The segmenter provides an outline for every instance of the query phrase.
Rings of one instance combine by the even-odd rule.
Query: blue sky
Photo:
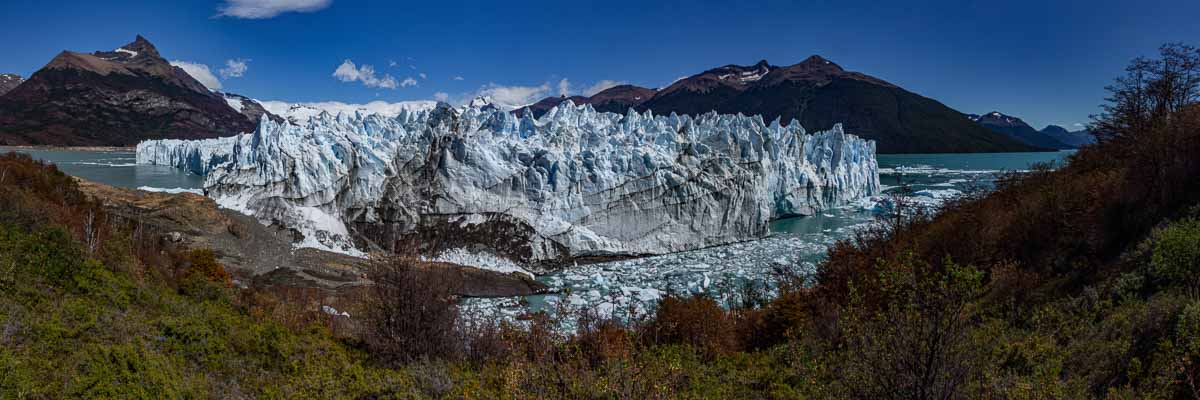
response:
[[[59,2],[8,0],[0,17],[0,71],[30,75],[61,50],[88,51],[116,48],[141,33],[156,44],[167,59],[206,65],[225,90],[265,100],[369,102],[443,98],[457,100],[482,92],[515,98],[581,92],[603,81],[618,81],[662,88],[679,77],[724,64],[751,64],[763,58],[777,65],[793,64],[817,53],[850,69],[877,76],[966,112],[1000,111],[1021,117],[1033,125],[1083,123],[1104,97],[1103,88],[1133,56],[1152,55],[1161,42],[1182,41],[1200,45],[1200,1],[1083,1],[901,2],[811,1],[804,2],[606,1],[415,2],[348,0],[71,1]],[[228,60],[246,60],[243,76],[220,77]],[[347,59],[355,64],[354,70],[343,68],[340,80],[335,74]],[[363,64],[373,66],[375,78],[364,78]]]

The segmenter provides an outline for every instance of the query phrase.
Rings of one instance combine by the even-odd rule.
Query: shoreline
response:
[[[40,145],[4,145],[0,147],[0,151],[14,151],[29,150],[52,151],[85,151],[108,152],[131,152],[136,151],[136,146],[123,147],[113,146],[62,146]]]

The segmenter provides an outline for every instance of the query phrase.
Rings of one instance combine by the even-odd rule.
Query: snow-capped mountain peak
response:
[[[974,114],[965,114],[968,118],[975,122],[985,124],[1012,126],[1025,124],[1025,122],[1019,118],[1007,115],[997,111],[993,111],[988,113],[980,115]]]
[[[769,64],[764,60],[757,64],[746,69],[732,69],[725,73],[719,74],[718,77],[721,80],[726,80],[735,81],[739,83],[746,83],[755,82],[761,79],[772,71]]]

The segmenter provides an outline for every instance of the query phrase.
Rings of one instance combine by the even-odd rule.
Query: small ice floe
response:
[[[65,164],[80,165],[92,165],[96,166],[117,167],[129,167],[136,166],[136,163],[122,163],[100,162],[69,162]]]
[[[151,192],[157,192],[173,194],[186,193],[191,193],[199,195],[203,195],[203,190],[196,188],[161,188],[146,186],[141,186],[136,189]]]
[[[336,309],[330,306],[326,305],[321,305],[321,311],[329,315],[350,318],[350,314],[344,311],[340,312]]]
[[[451,263],[480,269],[504,273],[522,273],[533,279],[534,275],[516,264],[515,262],[503,257],[484,252],[472,252],[462,248],[455,248],[441,253],[430,261]]]

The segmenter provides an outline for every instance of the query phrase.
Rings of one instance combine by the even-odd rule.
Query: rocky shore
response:
[[[296,232],[277,226],[264,226],[250,216],[219,207],[212,199],[190,193],[171,194],[119,188],[79,179],[80,190],[99,201],[114,215],[142,223],[140,227],[153,236],[191,248],[211,248],[233,276],[239,287],[277,288],[308,290],[331,293],[350,293],[370,283],[365,272],[374,264],[385,261],[387,256],[375,255],[362,258],[310,248],[295,248],[292,244]],[[528,295],[543,292],[546,287],[525,274],[515,273],[508,274],[439,262],[421,263],[431,273],[456,275],[462,283],[459,295],[467,297],[503,297]]]

